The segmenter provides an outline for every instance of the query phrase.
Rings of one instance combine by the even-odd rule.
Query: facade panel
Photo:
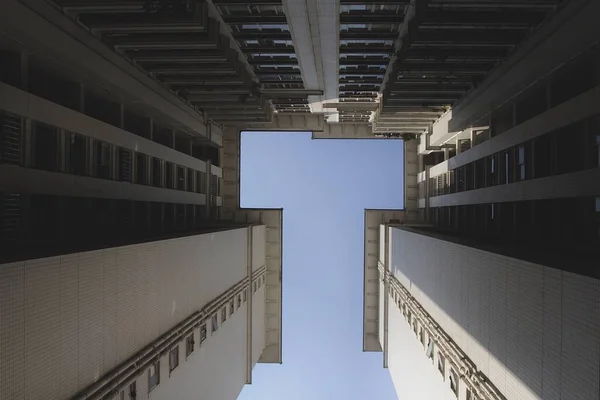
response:
[[[129,357],[234,285],[246,278],[246,228],[226,231],[35,260],[3,265],[2,270],[2,296],[11,296],[12,300],[2,302],[3,306],[11,309],[2,315],[1,343],[7,348],[2,353],[5,360],[0,388],[12,398],[47,398],[60,399],[74,395],[77,391],[82,390]],[[257,326],[264,327],[264,321]]]
[[[600,366],[598,352],[600,341],[598,337],[600,281],[571,273],[460,245],[403,229],[391,228],[393,232],[391,245],[393,274],[470,359],[507,399],[571,398],[576,393],[584,399],[598,398],[598,373]],[[466,322],[456,323],[466,311],[469,316]]]

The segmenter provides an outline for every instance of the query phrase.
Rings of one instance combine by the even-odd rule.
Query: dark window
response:
[[[520,146],[517,151],[518,157],[518,171],[519,180],[525,180],[526,178],[526,150],[524,146]]]
[[[188,168],[187,171],[187,185],[186,190],[193,193],[194,189],[195,175],[195,171],[191,169]]]
[[[434,342],[430,337],[427,345],[426,356],[431,359],[433,360],[434,344]]]
[[[185,190],[185,168],[181,166],[177,166],[177,190]]]
[[[135,400],[137,397],[137,392],[136,383],[134,380],[129,386],[129,399],[131,400]]]
[[[58,171],[58,147],[57,128],[41,123],[34,123],[34,133],[33,137],[34,141],[34,168],[50,171]]]
[[[148,385],[149,391],[152,391],[160,382],[160,362],[156,362],[152,364],[151,364],[148,370]]]
[[[243,291],[243,302],[246,302],[247,300],[247,289]]]
[[[194,340],[194,336],[195,335],[191,334],[186,338],[186,356],[189,356],[194,350],[195,341]]]
[[[226,321],[227,317],[227,307],[223,307],[221,311],[221,319],[222,323]]]
[[[160,159],[153,157],[152,160],[152,183],[153,185],[158,187],[162,186],[162,162]]]
[[[218,329],[218,318],[217,314],[215,314],[212,316],[211,325],[211,332],[213,333],[217,331]]]
[[[196,191],[197,193],[206,194],[206,173],[201,171],[198,171],[196,175],[197,183],[196,187]]]
[[[242,301],[241,295],[238,294],[237,299],[237,308],[239,309],[241,307]]]
[[[147,155],[140,153],[136,153],[136,184],[147,184],[147,159]]]
[[[207,330],[206,323],[205,323],[201,325],[200,330],[200,345],[205,339],[206,341],[207,334]]]
[[[125,182],[132,182],[132,153],[129,149],[120,148],[118,154],[119,159],[118,163],[119,167],[119,180]]]
[[[232,315],[233,314],[235,309],[234,304],[234,300],[231,300],[229,305],[230,307],[230,313],[228,314]]]
[[[179,350],[178,346],[175,346],[174,348],[169,351],[169,368],[170,372],[174,370],[179,364]]]
[[[94,161],[96,167],[95,169],[95,173],[98,178],[105,179],[111,179],[111,146],[107,143],[98,141],[94,141],[94,148],[95,152]]]
[[[66,155],[67,157],[67,172],[71,174],[83,176],[87,174],[87,168],[86,164],[87,158],[87,137],[73,133],[67,133],[66,137],[67,143]]]
[[[166,187],[169,189],[175,189],[174,172],[174,164],[170,162],[165,162],[166,168]]]

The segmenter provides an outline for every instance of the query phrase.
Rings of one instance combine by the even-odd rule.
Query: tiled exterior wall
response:
[[[438,370],[436,364],[426,356],[424,347],[411,329],[398,306],[394,301],[390,299],[388,311],[389,324],[388,329],[388,366],[390,375],[399,399],[422,400],[455,400],[456,398],[450,389],[449,383],[444,378]]]
[[[208,331],[206,340],[200,344],[198,328],[194,332],[196,344],[194,352],[187,357],[185,351],[185,341],[179,342],[179,366],[169,373],[169,364],[168,355],[160,359],[160,384],[148,394],[148,383],[147,370],[136,381],[138,399],[169,400],[175,399],[180,400],[216,399],[233,400],[237,398],[245,383],[246,375],[246,311],[249,302],[243,302],[242,307],[236,309],[233,315],[228,315],[226,322],[221,322],[219,317],[219,329],[212,334],[209,323],[207,327]],[[252,306],[253,310],[253,354],[252,367],[256,364],[265,344],[263,331],[264,323],[265,286],[264,285],[253,294]]]
[[[392,270],[395,276],[509,400],[599,399],[600,348],[600,284],[598,280],[506,257],[399,229],[391,228]]]
[[[244,279],[247,274],[247,228],[42,259],[32,260],[0,266],[0,399],[63,399],[86,387],[119,363],[154,340],[230,287]]]

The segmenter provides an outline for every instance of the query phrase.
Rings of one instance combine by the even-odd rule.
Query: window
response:
[[[458,377],[456,373],[453,369],[451,369],[449,377],[450,377],[450,387],[453,392],[458,399]]]
[[[185,176],[185,168],[181,166],[177,166],[177,180],[176,185],[177,185],[176,189],[180,190],[184,190],[185,188],[185,181],[186,183]]]
[[[230,310],[229,314],[231,315],[233,314],[235,309],[234,304],[234,300],[231,300],[229,306],[230,306]]]
[[[524,180],[526,179],[526,175],[525,154],[525,147],[522,146],[518,148],[518,160],[519,174],[519,178],[520,180]]]
[[[158,361],[152,364],[151,364],[148,370],[148,385],[149,391],[151,391],[159,384],[160,380],[160,376],[159,371],[160,364]]]
[[[200,330],[200,345],[206,339],[207,335],[207,328],[205,323],[201,325]]]
[[[438,369],[442,375],[444,378],[445,376],[445,359],[443,355],[439,352],[438,353]]]
[[[186,190],[192,192],[194,191],[195,173],[195,171],[191,169],[188,168],[187,171],[187,185]]]
[[[211,333],[213,333],[217,331],[218,329],[218,319],[217,314],[215,314],[212,316],[211,327]]]
[[[422,345],[425,346],[425,340],[424,329],[421,327],[420,326],[419,333],[419,340]]]
[[[257,284],[256,280],[253,284],[253,292],[255,293],[257,290]]]
[[[158,187],[162,186],[162,162],[160,159],[153,157],[152,160],[152,173],[153,179],[152,183],[153,185]]]
[[[96,176],[103,179],[111,179],[111,148],[108,143],[96,141],[94,141],[95,147]]]
[[[194,350],[194,347],[195,343],[193,334],[190,334],[186,339],[186,357],[190,355]]]
[[[129,386],[129,399],[131,400],[135,400],[137,397],[137,392],[136,383],[134,380]]]
[[[179,350],[178,346],[175,346],[174,348],[170,350],[169,355],[169,368],[170,372],[174,370],[179,364]]]
[[[242,298],[240,294],[238,294],[237,299],[237,308],[239,309],[241,306],[242,302]]]
[[[121,391],[120,391],[118,399],[121,400],[125,400],[125,391],[123,390]]]
[[[226,306],[222,308],[221,313],[221,321],[222,323],[226,321],[227,317],[227,308]]]
[[[426,353],[427,357],[433,360],[434,342],[431,337],[430,339],[429,337],[429,341],[428,341]]]
[[[166,162],[165,164],[166,168],[166,188],[171,189],[175,189],[174,173],[175,169],[174,164],[170,162]]]
[[[243,302],[245,303],[247,300],[247,290],[244,290],[243,293]]]
[[[600,135],[599,135],[597,136],[596,137],[596,149],[597,155],[596,166],[600,166]]]

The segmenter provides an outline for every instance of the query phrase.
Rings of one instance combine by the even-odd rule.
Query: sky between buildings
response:
[[[249,132],[242,134],[241,181],[241,207],[284,208],[283,253],[283,365],[256,365],[252,384],[245,387],[238,400],[396,400],[396,396],[388,371],[382,368],[382,353],[362,353],[363,217],[365,208],[403,208],[403,143],[398,140],[311,140],[310,133]]]

